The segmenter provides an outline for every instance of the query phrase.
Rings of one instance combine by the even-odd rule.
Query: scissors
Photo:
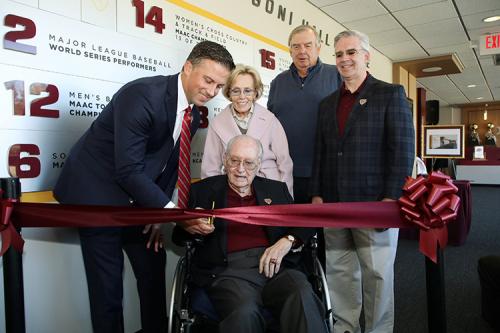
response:
[[[214,221],[215,216],[211,216],[209,217],[208,218],[208,224],[211,225],[215,222]],[[212,206],[212,211],[215,207],[215,201],[213,201]]]

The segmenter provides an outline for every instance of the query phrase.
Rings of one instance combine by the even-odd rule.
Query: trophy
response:
[[[492,131],[494,127],[495,127],[493,123],[488,123],[487,125],[488,129],[485,135],[485,145],[489,145],[496,146],[496,137],[494,133]]]
[[[474,123],[470,125],[471,134],[470,132],[469,143],[470,145],[475,146],[481,145],[481,141],[480,140],[478,132],[477,134],[478,125],[475,123]]]

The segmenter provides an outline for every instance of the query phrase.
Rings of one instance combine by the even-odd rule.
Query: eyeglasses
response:
[[[342,51],[335,52],[334,56],[338,58],[342,58],[344,55],[345,54],[347,56],[352,57],[361,51],[363,51],[363,49],[349,49],[345,51],[346,52]]]
[[[229,92],[230,96],[236,97],[241,95],[242,92],[243,94],[243,95],[248,97],[253,95],[255,90],[253,89],[248,88],[244,88],[242,91],[239,89],[231,89]]]
[[[258,163],[254,161],[248,161],[244,160],[242,161],[235,158],[229,158],[228,161],[229,166],[232,168],[236,168],[240,166],[242,164],[245,170],[252,171],[256,169],[258,165]]]
[[[307,42],[309,43],[301,44],[293,44],[291,45],[291,49],[295,51],[302,50],[300,49],[305,48],[307,50],[311,49],[313,46],[313,42]]]

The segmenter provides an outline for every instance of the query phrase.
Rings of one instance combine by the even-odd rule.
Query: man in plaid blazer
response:
[[[337,68],[344,80],[341,88],[323,100],[319,108],[311,189],[312,203],[393,200],[399,198],[406,175],[410,175],[414,158],[414,131],[411,111],[403,87],[378,80],[367,72],[370,57],[368,36],[356,31],[345,31],[337,35],[334,42]],[[359,321],[362,305],[365,316],[365,332],[389,333],[393,331],[394,311],[393,281],[394,277],[393,268],[397,245],[398,229],[347,229],[325,229],[327,277],[330,282],[330,294],[335,303],[334,316],[337,321],[333,332],[361,332]]]

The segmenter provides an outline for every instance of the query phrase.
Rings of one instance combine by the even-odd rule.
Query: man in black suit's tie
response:
[[[368,73],[368,64],[370,60],[370,46],[367,36],[357,31],[343,31],[335,37],[334,43],[337,68],[344,81],[340,89],[324,99],[319,108],[311,189],[312,203],[394,200],[401,196],[401,190],[406,176],[410,175],[415,155],[414,147],[415,143],[412,115],[403,87],[378,80]],[[364,309],[365,333],[392,333],[394,320],[393,269],[397,245],[398,229],[379,230],[354,228],[336,229],[324,229],[326,250],[326,272],[330,285],[330,294],[335,303],[334,316],[337,321],[333,328],[335,333],[360,333],[360,313]]]
[[[216,96],[225,83],[234,64],[231,56],[224,47],[214,42],[204,41],[195,46],[188,57],[180,74],[143,78],[130,82],[120,89],[72,149],[54,189],[54,195],[59,202],[66,204],[79,204],[170,208],[175,206],[172,197],[177,180],[179,155],[179,138],[184,112],[192,106],[191,138],[198,128],[200,116],[197,108]],[[165,258],[159,225],[149,225],[144,228],[139,227],[111,228],[83,228],[79,230],[89,292],[93,331],[106,333],[123,332],[122,296],[123,249],[128,256],[137,280],[141,312],[142,332],[164,332],[166,327]]]

